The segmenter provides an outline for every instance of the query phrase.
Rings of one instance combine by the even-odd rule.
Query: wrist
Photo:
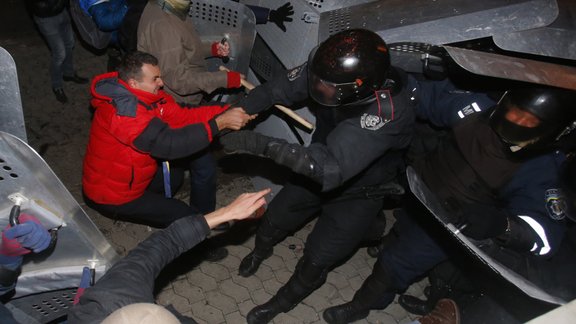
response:
[[[227,214],[227,207],[222,207],[204,216],[207,223],[210,229],[212,229],[217,226],[229,220],[226,216]]]
[[[232,71],[228,72],[227,73],[227,88],[239,88],[241,85],[241,77],[240,73]]]
[[[14,271],[18,269],[21,265],[23,261],[23,256],[9,256],[1,254],[0,255],[0,266],[3,268]]]

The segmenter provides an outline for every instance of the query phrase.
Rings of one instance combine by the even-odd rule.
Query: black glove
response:
[[[461,210],[462,214],[461,214],[459,227],[466,225],[462,230],[463,234],[471,238],[479,240],[497,237],[506,231],[508,224],[508,214],[505,212],[492,206],[476,204],[465,205]]]
[[[288,2],[275,10],[271,10],[269,14],[268,21],[274,22],[283,32],[286,32],[286,28],[283,22],[290,22],[294,20],[290,17],[294,14],[293,8],[290,2]]]
[[[252,131],[242,130],[230,132],[220,137],[220,142],[222,145],[225,153],[230,154],[244,153],[264,156],[268,144],[272,142],[280,141],[282,140],[263,135]]]

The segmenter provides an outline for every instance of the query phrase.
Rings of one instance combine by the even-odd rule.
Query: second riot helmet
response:
[[[518,88],[506,92],[502,97],[490,117],[491,126],[504,142],[521,147],[527,146],[541,148],[548,146],[570,130],[576,117],[571,106],[576,101],[576,92],[557,88]]]
[[[382,38],[374,32],[363,29],[351,29],[334,34],[312,51],[308,60],[309,76],[309,91],[311,98],[323,105],[330,106],[335,106],[358,103],[366,100],[374,95],[374,91],[382,88],[386,81],[390,65],[390,57],[388,47]]]

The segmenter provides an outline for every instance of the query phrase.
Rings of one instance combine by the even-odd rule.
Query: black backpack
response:
[[[96,24],[90,15],[89,15],[80,7],[79,0],[70,0],[70,13],[81,37],[87,44],[98,50],[106,48],[109,44],[113,33],[101,31]]]

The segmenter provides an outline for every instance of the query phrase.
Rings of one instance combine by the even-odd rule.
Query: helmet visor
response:
[[[544,135],[543,130],[540,126],[541,120],[531,112],[521,109],[518,107],[512,105],[508,107],[495,112],[492,119],[493,127],[503,141],[510,144],[517,145],[527,144],[538,139],[543,135]]]
[[[312,99],[321,104],[327,106],[337,106],[354,102],[357,100],[359,85],[361,84],[361,80],[356,80],[355,82],[343,83],[335,83],[322,79],[310,71],[309,76],[309,92]]]

